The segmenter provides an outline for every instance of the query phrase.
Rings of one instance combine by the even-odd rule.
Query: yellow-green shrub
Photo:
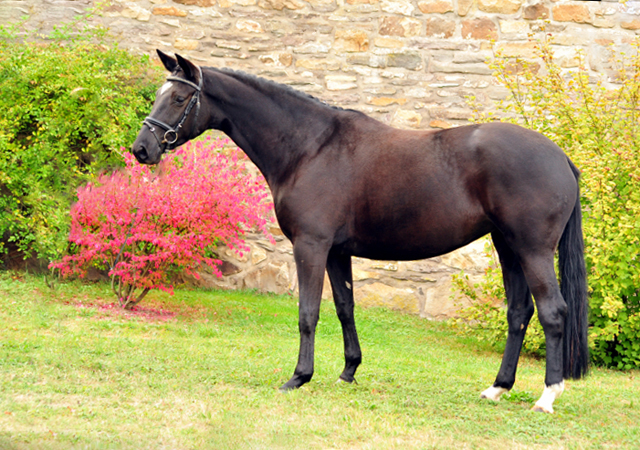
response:
[[[143,119],[153,101],[156,85],[163,75],[150,64],[148,57],[135,56],[113,45],[104,45],[96,31],[86,31],[72,23],[57,28],[46,42],[22,33],[19,24],[0,29],[0,152],[0,238],[14,242],[25,254],[49,260],[58,258],[66,247],[69,230],[69,209],[77,187],[85,183],[98,171],[122,164],[122,159],[116,152],[132,143]],[[0,242],[0,261],[3,248]]]
[[[500,119],[517,123],[545,134],[559,145],[582,171],[581,182],[587,269],[590,294],[590,339],[593,361],[599,364],[622,369],[640,367],[640,159],[640,58],[637,41],[632,55],[614,55],[611,72],[600,77],[590,76],[581,54],[577,54],[578,68],[563,69],[554,58],[551,38],[537,43],[536,55],[531,60],[508,58],[497,52],[492,65],[495,80],[510,91],[509,98],[496,104]],[[475,121],[490,121],[497,116],[476,111]],[[613,83],[606,83],[606,76],[615,78]],[[486,282],[495,284],[495,278]]]

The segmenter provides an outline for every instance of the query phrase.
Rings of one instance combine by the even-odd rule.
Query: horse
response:
[[[238,71],[199,66],[179,55],[171,56],[158,50],[158,56],[170,75],[157,92],[155,102],[131,149],[139,163],[158,164],[163,154],[210,129],[222,131],[240,147],[263,174],[273,196],[275,214],[283,233],[292,242],[299,287],[299,354],[293,375],[280,389],[284,391],[298,388],[311,380],[314,370],[314,341],[325,271],[329,274],[336,311],[343,331],[345,366],[338,380],[353,383],[362,355],[355,324],[351,256],[380,260],[417,260],[442,255],[490,234],[500,259],[507,300],[508,336],[501,365],[494,383],[480,395],[495,402],[514,385],[518,361],[527,326],[536,308],[545,334],[546,356],[545,388],[532,409],[553,414],[553,403],[564,390],[564,379],[580,379],[588,373],[587,312],[588,306],[578,169],[558,146],[541,134],[513,124],[495,122],[438,130],[399,130],[356,111],[335,107],[281,84]],[[553,263],[558,250],[560,284]]]

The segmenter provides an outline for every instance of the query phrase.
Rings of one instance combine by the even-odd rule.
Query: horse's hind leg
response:
[[[545,333],[546,349],[546,365],[545,388],[541,397],[536,403],[533,409],[537,411],[553,413],[553,401],[564,391],[563,370],[563,345],[564,324],[567,313],[567,305],[561,294],[554,267],[554,256],[552,250],[542,253],[535,253],[528,255],[522,255],[522,266],[529,285],[535,299],[538,312],[538,317]]]
[[[498,253],[502,268],[503,278],[507,299],[508,309],[507,313],[508,323],[508,337],[500,369],[493,385],[482,393],[480,397],[498,401],[501,395],[511,389],[515,381],[517,365],[527,327],[535,309],[527,282],[518,258],[506,243],[501,233],[496,231],[492,235],[493,241]]]
[[[354,311],[353,285],[352,278],[351,259],[349,255],[342,254],[336,251],[331,251],[328,256],[327,269],[331,283],[334,299],[337,314],[342,326],[344,343],[345,367],[339,379],[351,383],[355,380],[354,376],[357,368],[361,362],[361,351],[355,326]]]

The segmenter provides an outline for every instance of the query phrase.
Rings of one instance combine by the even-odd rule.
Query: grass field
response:
[[[291,297],[205,291],[178,290],[174,297],[152,292],[135,313],[124,314],[111,305],[113,301],[107,285],[62,284],[53,292],[37,277],[0,273],[0,449],[303,449],[628,448],[640,448],[640,373],[594,369],[586,380],[568,383],[564,395],[555,403],[556,415],[546,415],[529,411],[543,389],[544,363],[527,357],[521,360],[517,383],[511,395],[496,404],[478,399],[479,393],[493,382],[501,356],[473,340],[459,337],[445,325],[378,309],[355,311],[365,359],[357,374],[358,385],[336,384],[343,365],[341,331],[331,302],[324,302],[318,327],[315,378],[300,390],[283,395],[277,388],[291,376],[296,360],[298,341],[296,300]]]

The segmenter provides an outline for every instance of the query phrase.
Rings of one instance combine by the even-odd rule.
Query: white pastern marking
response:
[[[160,95],[162,95],[163,94],[173,86],[173,83],[171,82],[167,82],[165,83],[164,83],[160,90]]]
[[[556,398],[560,396],[564,390],[564,381],[550,386],[545,386],[545,388],[542,395],[533,408],[535,410],[536,410],[548,413],[554,413],[553,404]]]
[[[495,401],[499,401],[501,396],[508,391],[508,389],[499,387],[491,386],[491,387],[482,392],[480,397],[483,398],[489,399]]]
[[[352,287],[350,283],[349,282],[345,282],[347,289],[351,290]]]

